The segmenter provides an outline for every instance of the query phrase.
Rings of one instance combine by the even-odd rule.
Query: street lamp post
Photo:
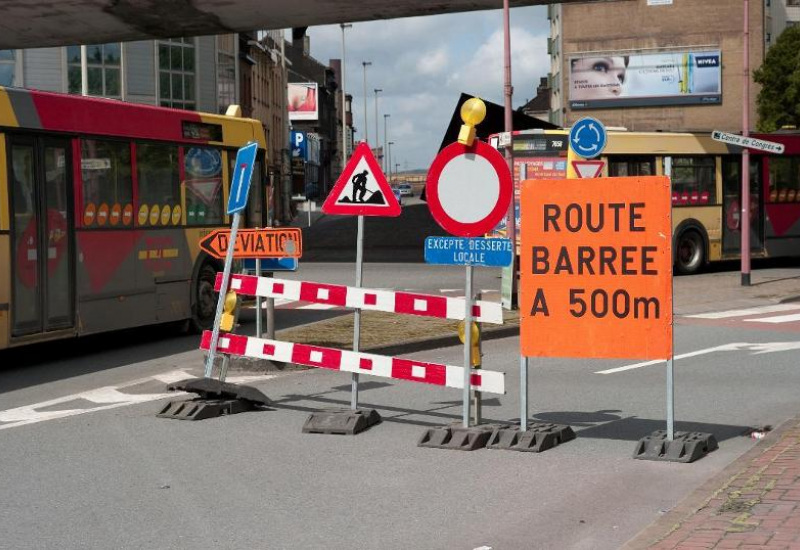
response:
[[[376,151],[379,149],[380,145],[379,127],[378,114],[378,94],[384,90],[378,88],[374,89],[375,97],[375,133],[376,137],[375,144]]]
[[[364,90],[364,141],[368,143],[368,126],[367,103],[367,87],[366,70],[367,66],[372,65],[372,62],[366,61],[362,61],[363,70]]]
[[[389,173],[389,178],[391,181],[391,171],[392,167],[391,160],[391,147],[395,142],[391,141],[387,141],[387,146],[388,150],[387,155],[386,169]]]
[[[340,25],[342,32],[342,49],[341,72],[341,90],[342,102],[341,106],[342,110],[341,116],[342,116],[342,171],[345,169],[347,162],[347,148],[346,111],[345,70],[346,61],[345,38],[345,30],[352,27],[352,24],[346,24],[342,23]]]
[[[391,165],[387,163],[388,157],[389,140],[388,133],[388,126],[387,121],[391,114],[384,114],[384,144],[386,145],[387,151],[382,163],[382,167],[384,171],[387,171],[387,167]]]

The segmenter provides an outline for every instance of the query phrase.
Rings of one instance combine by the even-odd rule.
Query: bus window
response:
[[[789,202],[800,201],[800,157],[784,157],[774,156],[769,158],[769,202]]]
[[[131,225],[133,218],[131,163],[130,143],[125,142],[84,139],[81,143],[81,167],[83,191],[83,227],[99,228],[120,227]]]
[[[223,167],[221,153],[218,149],[192,147],[185,149],[184,160],[186,196],[187,224],[195,226],[216,225],[222,225],[224,218],[222,182],[222,171]]]
[[[628,157],[620,156],[609,157],[609,177],[645,176],[655,175],[655,157],[643,157],[632,156]]]
[[[149,214],[137,218],[137,224],[141,226],[164,225],[180,225],[182,218],[179,181],[179,172],[178,147],[174,146],[158,144],[137,144],[136,151],[138,186],[138,201],[140,210],[149,212],[152,210],[163,213],[154,218],[155,224],[151,221]],[[162,215],[165,211],[169,215]]]
[[[717,204],[715,176],[715,158],[711,156],[705,157],[685,157],[673,156],[672,181],[673,205],[700,205]]]

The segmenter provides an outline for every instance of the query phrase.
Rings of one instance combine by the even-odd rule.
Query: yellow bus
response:
[[[265,143],[264,129],[259,121],[68,95],[0,87],[0,349],[43,341],[165,322],[186,321],[199,329],[212,325],[216,304],[213,286],[219,263],[199,250],[199,240],[213,229],[229,225],[225,202],[236,149],[253,140],[259,143],[259,154],[245,223],[262,226]]]
[[[609,130],[606,148],[600,158],[604,162],[601,177],[663,175],[666,159],[672,160],[673,247],[676,273],[697,273],[707,262],[739,258],[741,243],[740,217],[741,205],[741,148],[712,140],[709,133],[648,133]],[[749,211],[751,252],[753,257],[773,257],[800,254],[800,134],[795,131],[760,135],[754,137],[784,144],[786,152],[780,155],[751,150]],[[520,181],[527,179],[566,178],[568,166],[568,132],[564,130],[528,130],[513,133],[511,145],[514,156],[515,197],[518,205]],[[490,141],[497,145],[500,136],[491,136]],[[517,205],[517,225],[519,225],[519,210]]]

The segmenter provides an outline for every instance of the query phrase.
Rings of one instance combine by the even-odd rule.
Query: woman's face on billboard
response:
[[[621,56],[611,57],[589,57],[572,60],[571,71],[571,94],[570,99],[577,100],[600,99],[616,98],[621,94],[626,70],[625,58]]]

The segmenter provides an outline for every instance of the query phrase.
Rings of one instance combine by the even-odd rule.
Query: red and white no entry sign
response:
[[[513,188],[512,179],[506,161],[498,151],[485,143],[477,140],[470,146],[454,143],[444,148],[434,160],[428,173],[426,193],[429,208],[436,222],[450,234],[466,237],[484,235],[494,228],[507,213]]]

